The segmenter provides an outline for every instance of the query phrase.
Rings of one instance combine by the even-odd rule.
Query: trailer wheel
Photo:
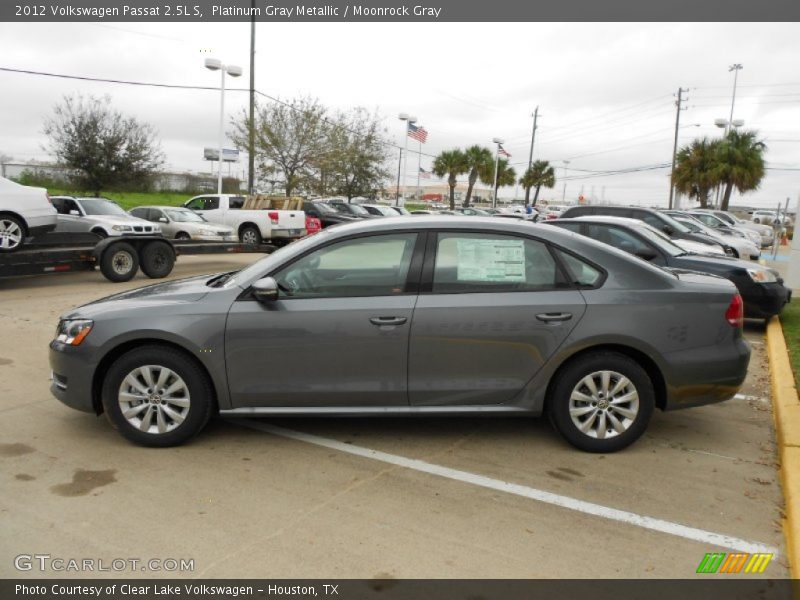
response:
[[[113,282],[123,282],[131,280],[136,274],[139,268],[139,259],[136,251],[132,245],[125,242],[118,242],[110,245],[103,251],[100,260],[100,268],[103,275],[109,280]]]
[[[175,255],[173,249],[168,243],[159,241],[148,242],[141,250],[140,255],[140,266],[143,273],[150,278],[163,278],[169,275],[173,268],[175,261]]]

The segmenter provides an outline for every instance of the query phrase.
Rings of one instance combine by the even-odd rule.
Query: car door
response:
[[[69,198],[65,198],[61,200],[61,205],[57,207],[58,212],[57,229],[58,232],[74,233],[85,232],[89,231],[90,225],[86,223],[83,212],[78,204],[75,200]]]
[[[279,285],[279,299],[266,305],[245,296],[233,304],[228,316],[225,349],[230,394],[234,406],[339,407],[408,406],[408,340],[417,293],[422,247],[416,248],[419,235],[415,232],[395,232],[377,235],[364,235],[330,243],[309,253],[272,274]]]
[[[585,302],[544,242],[523,236],[491,232],[443,231],[429,236],[421,286],[412,324],[409,359],[409,398],[412,406],[475,405],[497,405],[510,402],[549,359],[585,313]]]
[[[177,232],[177,224],[171,219],[168,216],[162,209],[156,208],[149,208],[147,212],[147,216],[143,218],[154,223],[160,227],[163,236],[170,238],[174,238]],[[162,221],[163,218],[166,222]]]

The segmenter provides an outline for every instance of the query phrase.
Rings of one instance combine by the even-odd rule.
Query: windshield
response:
[[[370,216],[367,210],[362,207],[357,205],[347,204],[338,204],[338,202],[335,206],[340,212],[353,214],[361,216]]]
[[[130,216],[118,205],[110,200],[102,198],[92,198],[88,199],[82,199],[76,200],[80,205],[86,215],[109,215]]]
[[[703,233],[715,237],[719,234],[712,229],[696,219],[692,217],[683,217],[678,220],[694,233]]]
[[[680,223],[672,217],[666,214],[661,213],[661,217],[671,226],[672,226],[675,231],[682,233],[690,233],[690,231],[687,227]]]
[[[329,205],[324,203],[314,203],[312,206],[317,209],[318,209],[320,213],[327,214],[334,214],[338,211]]]
[[[637,231],[648,241],[666,253],[673,257],[688,254],[685,250],[677,245],[664,233],[650,226],[646,225],[637,227]]]
[[[391,209],[402,215],[407,215],[411,214],[408,210],[403,207],[391,207]]]
[[[203,223],[207,221],[204,218],[193,211],[172,209],[164,211],[171,220],[177,222],[196,222]]]

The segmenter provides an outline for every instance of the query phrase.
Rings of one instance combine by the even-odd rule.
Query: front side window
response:
[[[282,293],[287,297],[302,298],[323,298],[395,295],[404,293],[406,281],[417,236],[416,232],[363,237],[335,243],[315,251],[291,264],[274,275]]]
[[[638,252],[646,252],[652,250],[649,245],[633,234],[621,228],[599,224],[588,224],[587,236],[634,255]]]
[[[433,282],[433,293],[466,293],[488,291],[502,292],[509,291],[537,291],[568,287],[567,282],[545,244],[531,239],[506,235],[461,233],[443,233],[438,236]]]
[[[191,200],[184,205],[191,210],[204,210],[205,202],[204,203],[205,198],[199,197]]]

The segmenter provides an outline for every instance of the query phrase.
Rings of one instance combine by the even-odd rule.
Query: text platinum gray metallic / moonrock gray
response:
[[[176,445],[198,433],[215,411],[227,416],[322,415],[449,415],[464,414],[549,415],[555,426],[570,443],[586,451],[607,452],[625,447],[642,434],[655,407],[666,410],[722,401],[734,396],[745,377],[751,350],[742,335],[742,303],[732,282],[691,272],[670,273],[608,246],[554,227],[483,217],[400,217],[362,221],[333,228],[292,244],[238,272],[167,282],[111,296],[63,314],[50,349],[53,394],[70,407],[107,416],[126,438],[151,447]]]

